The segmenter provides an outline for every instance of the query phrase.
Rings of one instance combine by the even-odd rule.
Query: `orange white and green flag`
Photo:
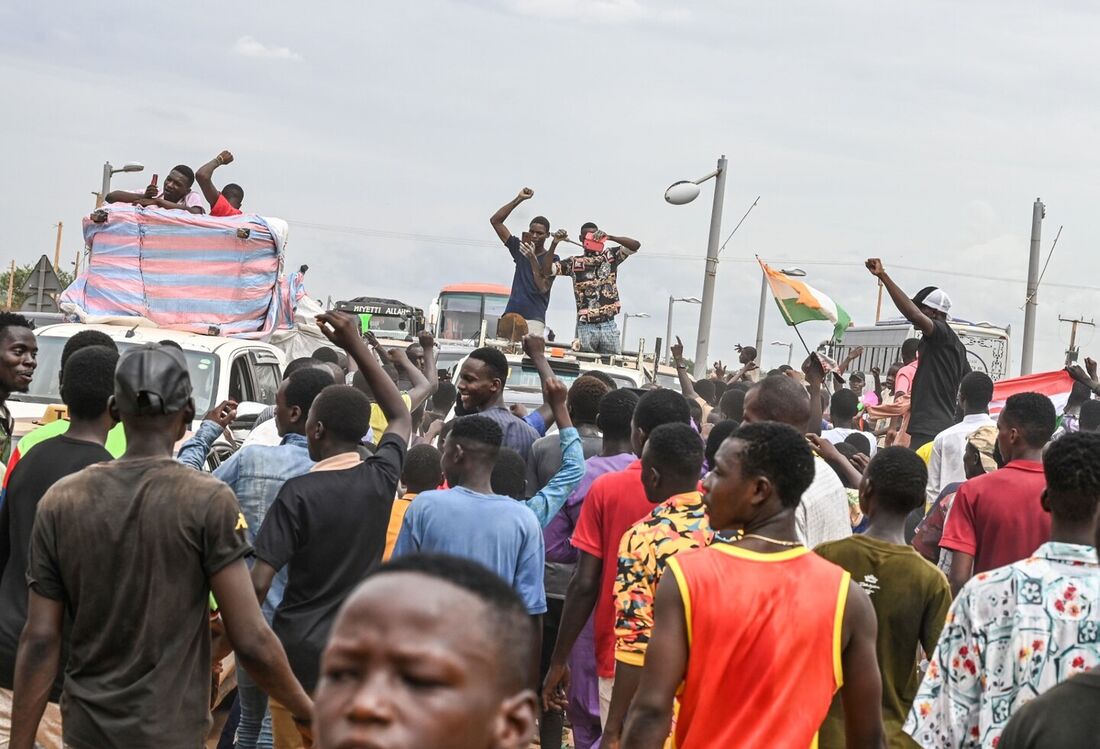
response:
[[[798,279],[771,268],[757,257],[780,311],[788,325],[794,326],[807,321],[831,321],[834,325],[833,338],[838,342],[842,340],[843,332],[852,324],[848,313],[830,297],[806,283]]]

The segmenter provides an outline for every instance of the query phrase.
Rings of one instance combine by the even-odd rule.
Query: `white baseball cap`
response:
[[[937,311],[947,314],[952,306],[951,300],[947,293],[941,289],[934,287],[926,287],[919,292],[913,297],[912,301],[919,306],[923,305]]]

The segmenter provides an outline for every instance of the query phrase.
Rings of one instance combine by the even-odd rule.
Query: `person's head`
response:
[[[758,355],[757,349],[752,346],[746,346],[741,349],[739,356],[739,362],[741,365],[745,365],[756,360]]]
[[[1100,400],[1090,400],[1081,405],[1079,417],[1079,430],[1088,432],[1100,430]]]
[[[183,349],[181,345],[178,341],[171,339],[163,339],[158,342],[161,346],[171,347],[182,353]]]
[[[859,488],[861,510],[867,518],[873,520],[879,513],[902,520],[924,503],[928,479],[927,467],[922,459],[913,451],[905,447],[891,446],[879,450],[869,463]]]
[[[312,353],[311,358],[317,361],[322,362],[334,363],[338,364],[339,358],[336,350],[328,346],[321,346]]]
[[[322,363],[311,357],[299,357],[289,362],[283,370],[282,377],[284,380],[288,378],[296,372],[302,369],[311,368],[319,368]]]
[[[970,434],[964,447],[963,464],[965,477],[969,479],[995,471],[999,467],[996,459],[998,430],[995,426],[983,426]]]
[[[860,372],[854,372],[849,376],[848,383],[849,389],[854,392],[857,396],[862,394],[866,386],[866,377],[864,373]]]
[[[314,399],[305,424],[305,431],[308,441],[310,458],[316,462],[339,453],[355,451],[370,428],[370,402],[363,393],[351,386],[330,383]]]
[[[603,435],[604,442],[630,440],[633,415],[639,399],[637,394],[629,390],[614,390],[604,395],[599,401],[596,423]]]
[[[346,374],[342,367],[338,363],[330,362],[326,362],[321,365],[329,374],[334,383],[339,384],[345,384],[346,380]]]
[[[329,372],[321,368],[310,366],[298,368],[282,381],[276,395],[274,415],[279,435],[284,436],[288,434],[306,434],[306,422],[312,406],[316,398],[325,388],[333,386],[332,378]],[[360,436],[365,435],[365,430]]]
[[[791,378],[783,375],[766,377],[749,390],[744,402],[743,422],[750,423],[765,421],[774,421],[787,424],[799,430],[805,430],[810,416],[809,396],[805,388]]]
[[[829,414],[835,427],[850,428],[852,421],[858,413],[859,403],[859,396],[852,390],[843,388],[838,390],[831,396]]]
[[[599,403],[603,396],[609,392],[608,387],[600,380],[593,377],[581,376],[574,381],[570,387],[567,396],[567,406],[572,422],[576,425],[595,425],[599,409]]]
[[[87,347],[96,346],[108,348],[117,352],[117,345],[111,337],[99,330],[82,330],[67,339],[61,353],[59,371],[59,383],[64,384],[64,372],[69,358],[75,353]]]
[[[437,414],[447,414],[455,404],[457,390],[454,384],[449,382],[440,382],[436,391],[431,397],[432,411]]]
[[[116,348],[103,346],[86,346],[72,353],[67,359],[65,367],[70,377],[62,377],[61,400],[67,406],[71,422],[99,420],[104,417],[108,409],[108,402],[114,391],[114,376],[119,357]]]
[[[697,395],[713,407],[717,402],[715,385],[713,381],[708,379],[702,379],[695,381],[694,386]]]
[[[367,746],[391,749],[482,749],[526,749],[534,735],[537,711],[529,656],[535,646],[535,632],[524,604],[508,582],[472,560],[441,555],[415,554],[396,559],[370,572],[339,610],[321,660],[320,677],[315,696],[315,736],[318,749]],[[447,613],[462,612],[462,626],[457,626]]]
[[[418,370],[423,370],[424,367],[425,355],[423,347],[418,343],[415,342],[406,347],[405,352],[412,363]]]
[[[918,355],[920,339],[915,338],[905,339],[901,347],[901,355],[903,365],[907,365],[915,361]]]
[[[701,425],[702,419],[702,406],[694,399],[685,399],[687,406],[688,406],[690,418],[693,423],[697,425]]]
[[[989,404],[993,397],[993,382],[987,374],[980,372],[970,372],[961,379],[959,394],[959,402],[964,414],[975,414],[988,413]]]
[[[1088,385],[1084,383],[1075,381],[1072,386],[1066,405],[1065,410],[1070,412],[1079,410],[1084,403],[1092,399],[1092,392]]]
[[[1100,498],[1100,434],[1079,432],[1065,435],[1051,444],[1044,453],[1043,462],[1046,486],[1042,496],[1043,508],[1050,512],[1054,521],[1064,526],[1089,528],[1090,539],[1096,523]]]
[[[457,386],[458,393],[467,412],[479,411],[491,406],[500,400],[508,375],[509,366],[505,355],[497,349],[485,347],[472,351],[461,366]]]
[[[803,494],[813,481],[815,470],[812,450],[801,432],[788,425],[774,422],[760,422],[743,425],[719,447],[715,457],[715,466],[707,475],[703,483],[706,511],[712,527],[717,530],[740,528],[784,511],[792,511],[799,503]]]
[[[112,419],[123,422],[128,444],[147,443],[160,443],[170,452],[175,442],[183,437],[195,416],[195,408],[190,377],[183,353],[171,347],[152,343],[130,348],[119,359],[115,370],[114,391],[109,400],[108,406]]]
[[[722,443],[729,437],[736,432],[740,425],[738,421],[730,420],[724,420],[713,426],[707,437],[704,453],[706,471],[713,470],[715,463],[715,456]]]
[[[194,172],[189,166],[180,164],[174,167],[164,180],[163,191],[164,199],[170,202],[178,202],[184,198],[191,189],[195,178]]]
[[[896,362],[891,365],[887,371],[884,383],[885,388],[887,393],[893,393],[896,385],[897,374],[903,365]]]
[[[519,500],[526,500],[526,463],[521,455],[511,448],[501,447],[493,467],[490,482],[493,492],[499,495],[506,496]]]
[[[500,451],[503,438],[502,429],[497,423],[486,417],[475,415],[471,415],[455,419],[445,440],[442,455],[442,467],[449,486],[459,486],[468,479],[481,475],[489,475]]]
[[[588,370],[581,373],[581,377],[593,377],[600,380],[607,386],[609,390],[615,390],[619,387],[614,378],[602,370]]]
[[[858,489],[858,483],[853,483],[845,466],[833,460],[826,460],[826,462],[838,477],[845,488]],[[849,442],[843,441],[834,445],[838,453],[842,456],[842,461],[849,461],[861,452],[858,448]]]
[[[734,387],[730,387],[722,396],[719,402],[718,409],[725,419],[740,422],[743,417],[744,406],[747,390],[742,388]]]
[[[1029,452],[1041,450],[1050,439],[1056,427],[1056,414],[1054,406],[1048,397],[1039,393],[1028,392],[1016,394],[1008,398],[998,420],[998,443],[1002,457],[1009,462]]]
[[[923,314],[934,320],[946,320],[952,304],[950,298],[943,290],[933,286],[929,286],[921,289],[912,299]]]
[[[871,443],[869,437],[864,432],[855,432],[845,437],[844,442],[854,447],[857,452],[869,456],[871,455]]]
[[[442,484],[443,476],[440,450],[429,444],[420,444],[412,447],[407,452],[402,474],[402,481],[407,492],[417,494],[435,489]]]
[[[532,219],[529,224],[529,233],[531,241],[539,248],[543,245],[550,231],[550,223],[546,217],[540,215]]]
[[[37,363],[38,344],[32,330],[33,324],[21,314],[8,312],[0,312],[0,401],[9,394],[15,392],[25,392],[29,389]]]
[[[235,183],[229,183],[223,187],[221,194],[229,204],[240,211],[244,198],[244,192],[242,187]]]
[[[577,238],[583,243],[589,233],[592,233],[598,231],[598,225],[593,222],[585,222],[581,227]]]
[[[659,503],[673,496],[696,490],[704,458],[704,447],[699,434],[688,425],[676,423],[660,425],[651,432],[642,452],[642,483],[649,501],[653,503]]]
[[[645,442],[652,431],[663,424],[679,423],[690,425],[691,417],[687,401],[680,393],[669,389],[659,389],[646,392],[638,401],[633,414],[631,439],[635,454],[641,456]]]

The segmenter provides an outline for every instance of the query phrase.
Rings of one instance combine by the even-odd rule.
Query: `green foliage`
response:
[[[13,292],[12,309],[18,310],[24,302],[26,296],[20,291],[36,267],[37,263],[16,266]],[[0,274],[0,307],[7,308],[8,300],[7,296],[10,273],[10,267]],[[74,281],[73,273],[62,268],[58,274],[62,291]]]

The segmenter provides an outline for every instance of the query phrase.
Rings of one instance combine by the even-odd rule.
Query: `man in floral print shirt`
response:
[[[1100,433],[1075,433],[1050,444],[1043,461],[1047,484],[1041,503],[1051,515],[1051,541],[1040,546],[1030,558],[977,575],[966,584],[952,606],[943,632],[904,729],[925,749],[996,747],[1007,723],[1017,709],[1060,682],[1100,664],[1100,570],[1093,541],[1100,497]]]

